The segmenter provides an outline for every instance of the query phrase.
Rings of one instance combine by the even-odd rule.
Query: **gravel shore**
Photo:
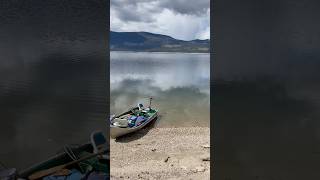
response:
[[[114,140],[113,138],[110,142],[110,153],[111,157],[110,161],[111,167],[110,171],[112,180],[125,179],[162,179],[205,180],[210,179],[210,133],[209,128],[201,127],[192,127],[188,128],[159,128],[143,129],[133,134]]]

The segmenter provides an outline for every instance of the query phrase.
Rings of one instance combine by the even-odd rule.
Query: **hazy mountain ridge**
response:
[[[115,51],[135,51],[158,52],[209,52],[210,46],[210,40],[199,40],[199,39],[188,41],[178,40],[166,35],[157,34],[146,32],[118,32],[110,31],[110,50]]]

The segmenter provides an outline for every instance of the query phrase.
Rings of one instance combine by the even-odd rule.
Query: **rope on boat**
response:
[[[64,152],[74,161],[79,159],[74,153],[72,150],[72,148],[66,145],[65,147],[64,145]],[[83,162],[79,162],[79,166],[82,172],[84,172],[84,171],[81,165],[85,165],[89,166],[91,165]]]
[[[66,152],[69,157],[73,160],[77,160],[77,158],[69,146],[64,146],[64,152]]]
[[[81,146],[81,144],[68,144],[68,147],[75,149]],[[54,153],[57,155],[65,152],[65,148],[63,147],[61,148],[60,148]]]

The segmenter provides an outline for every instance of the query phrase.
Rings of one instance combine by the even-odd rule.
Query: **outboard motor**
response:
[[[139,103],[138,106],[139,110],[142,110],[143,108],[143,104]]]

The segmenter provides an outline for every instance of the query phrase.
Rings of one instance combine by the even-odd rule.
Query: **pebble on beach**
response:
[[[121,140],[111,140],[110,145],[110,162],[111,166],[110,173],[112,177],[111,179],[122,179],[126,177],[142,179],[206,179],[210,180],[210,171],[206,170],[210,168],[210,154],[209,150],[210,146],[210,135],[209,128],[201,127],[192,127],[190,128],[155,128],[151,129],[146,133],[135,133]]]

